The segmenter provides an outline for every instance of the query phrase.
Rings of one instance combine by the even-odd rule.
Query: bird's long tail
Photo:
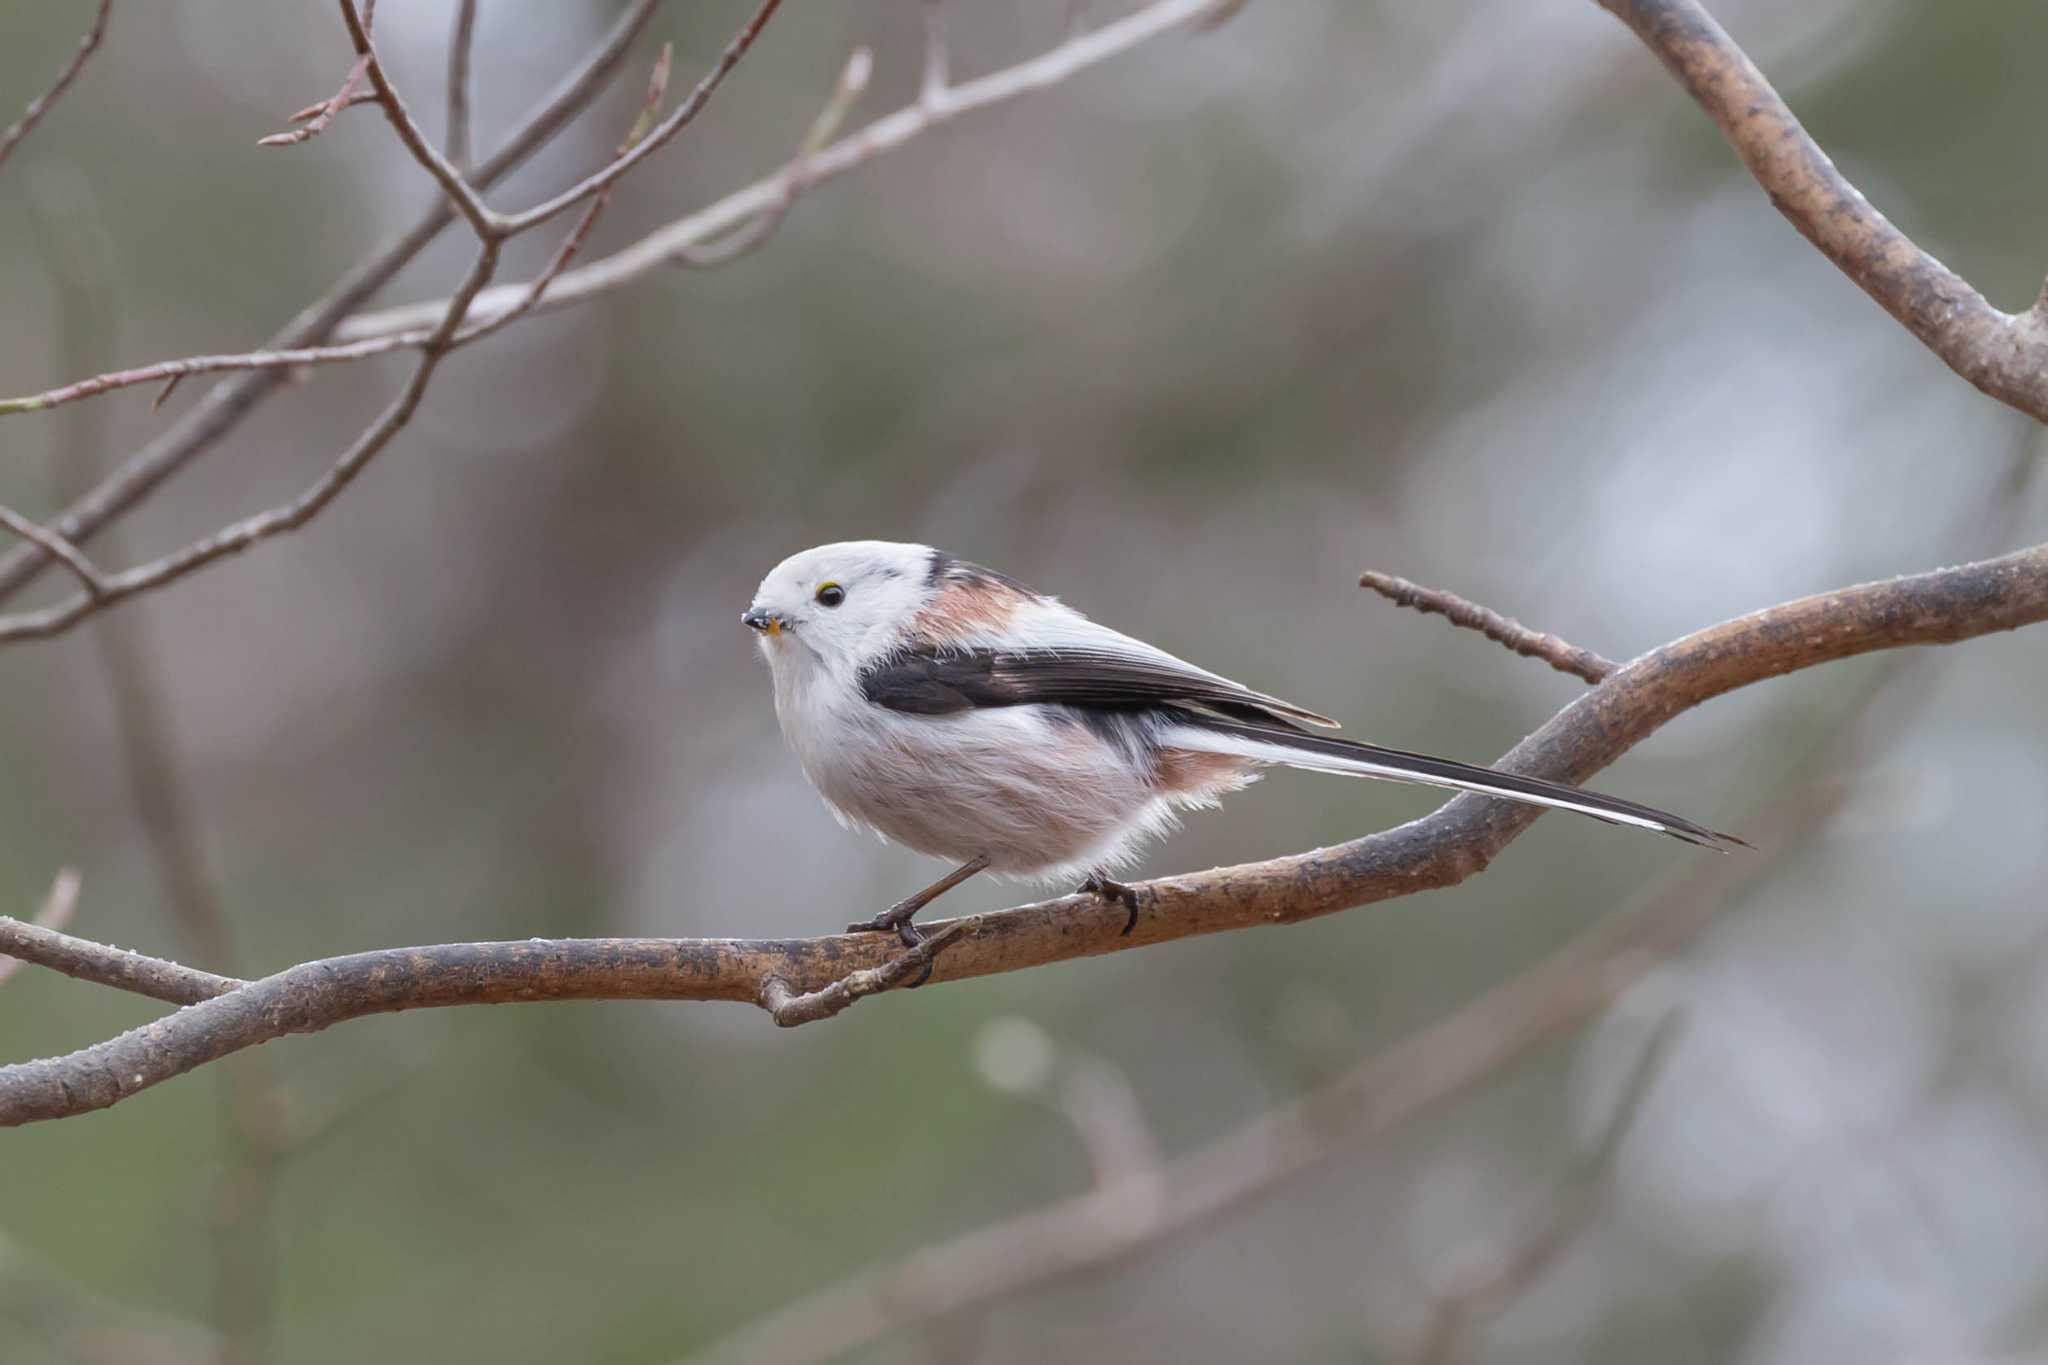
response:
[[[1437,786],[1577,812],[1607,822],[1655,831],[1692,843],[1722,850],[1746,843],[1650,806],[1553,782],[1376,745],[1207,716],[1191,716],[1156,735],[1159,744],[1311,770]]]

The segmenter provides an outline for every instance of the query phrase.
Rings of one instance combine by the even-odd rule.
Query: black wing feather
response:
[[[1315,713],[1219,679],[1172,667],[1169,663],[1109,651],[1062,647],[1019,651],[982,649],[902,652],[871,667],[860,676],[863,692],[871,702],[893,710],[926,715],[947,714],[974,708],[1043,703],[1115,710],[1133,710],[1163,707],[1194,707],[1236,719],[1298,731],[1297,719],[1333,724]]]

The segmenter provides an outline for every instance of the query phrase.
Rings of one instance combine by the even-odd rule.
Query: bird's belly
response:
[[[1126,837],[1160,802],[1146,771],[1085,727],[1050,722],[1032,708],[981,709],[956,716],[920,717],[881,716],[858,741],[805,757],[806,770],[828,803],[843,816],[919,852],[963,861],[985,854],[993,871],[1031,874],[1094,866],[1110,860]]]

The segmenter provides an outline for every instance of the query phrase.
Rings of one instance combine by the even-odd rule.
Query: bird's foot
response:
[[[849,923],[847,932],[894,932],[907,950],[916,951],[927,941],[927,936],[913,921],[913,917],[928,902],[929,897],[912,896],[899,902],[868,920]],[[928,954],[924,959],[923,970],[917,978],[902,989],[914,989],[926,983],[932,974],[932,959]]]
[[[1127,920],[1119,936],[1129,936],[1137,921],[1139,898],[1135,888],[1112,879],[1102,873],[1091,873],[1078,889],[1079,893],[1096,895],[1105,901],[1121,903],[1127,909]]]

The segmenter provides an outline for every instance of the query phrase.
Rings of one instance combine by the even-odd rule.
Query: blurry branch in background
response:
[[[478,0],[457,0],[456,12],[449,47],[449,61],[447,83],[447,115],[444,141],[446,158],[459,170],[467,171],[471,161],[471,62]]]
[[[1498,1070],[1597,1017],[1733,901],[1736,888],[1762,875],[1769,859],[1706,861],[1639,906],[1605,921],[1549,957],[1307,1093],[1190,1152],[1156,1165],[1136,1167],[1083,1193],[934,1244],[812,1292],[749,1323],[688,1358],[689,1365],[814,1365],[1039,1289],[1096,1274],[1198,1232],[1251,1201],[1359,1151],[1364,1143],[1479,1085]],[[1638,1069],[1645,1088],[1665,1050],[1659,1045]],[[1616,1139],[1633,1119],[1637,1096],[1616,1119]]]
[[[1511,1227],[1454,1255],[1446,1273],[1448,1288],[1437,1297],[1426,1337],[1414,1356],[1415,1365],[1449,1365],[1461,1357],[1461,1343],[1468,1332],[1501,1314],[1548,1270],[1594,1217],[1619,1151],[1682,1030],[1683,1012],[1674,1008],[1654,1023],[1636,1061],[1626,1075],[1613,1112],[1594,1143],[1555,1186],[1516,1216]]]
[[[1218,7],[1219,0],[1161,0],[1012,67],[941,91],[836,142],[829,140],[866,82],[868,63],[858,51],[796,157],[781,171],[593,265],[566,270],[616,181],[689,123],[773,16],[781,0],[763,0],[705,77],[669,115],[629,140],[605,166],[555,196],[519,213],[501,213],[484,202],[480,191],[534,148],[602,85],[656,0],[631,7],[580,76],[529,121],[500,154],[468,176],[427,141],[376,56],[367,12],[340,0],[359,66],[400,141],[442,187],[446,201],[397,242],[370,260],[260,352],[188,358],[94,376],[36,395],[0,401],[0,414],[39,411],[138,383],[174,385],[190,374],[237,371],[170,432],[134,457],[16,551],[0,557],[0,600],[21,587],[72,546],[136,504],[182,465],[224,435],[293,368],[415,348],[424,355],[404,393],[336,462],[331,471],[294,502],[239,521],[152,562],[87,579],[96,589],[46,609],[0,616],[0,642],[54,635],[103,607],[170,582],[314,517],[408,421],[440,356],[538,309],[583,301],[665,264],[718,265],[738,258],[767,239],[802,191],[902,144],[959,114],[1052,86],[1137,44],[1188,25]],[[470,278],[448,299],[387,312],[341,328],[342,315],[383,284],[457,213],[468,222],[483,248]],[[539,276],[528,283],[485,289],[501,244],[587,199],[594,203]],[[332,100],[310,112],[319,125],[356,99],[354,67]],[[937,47],[943,77],[943,29],[933,28],[926,57]],[[305,127],[268,142],[303,142]],[[333,333],[343,345],[320,346]]]
[[[55,933],[63,929],[75,911],[82,884],[81,876],[76,870],[68,867],[60,870],[42,904],[30,922],[33,927]],[[0,983],[4,983],[21,967],[22,959],[9,956],[0,956]]]
[[[47,91],[32,100],[21,117],[0,133],[0,164],[4,164],[18,146],[69,88],[98,47],[104,35],[111,8],[111,0],[99,0],[91,25],[80,40],[76,50]]]
[[[1777,209],[1846,275],[1957,373],[1987,394],[2039,420],[2048,421],[2048,284],[2028,311],[2010,315],[1992,306],[1976,289],[1900,232],[1842,175],[1754,64],[1697,0],[1597,0],[1633,30],[1713,119]]]
[[[1360,576],[1360,584],[1399,605],[1427,614],[1443,614],[1452,624],[1476,631],[1524,657],[1539,659],[1558,670],[1597,685],[1621,665],[1592,651],[1575,646],[1552,634],[1535,631],[1507,616],[1446,591],[1428,588],[1398,576],[1369,570]]]
[[[285,371],[265,369],[238,375],[216,386],[169,430],[136,453],[68,507],[52,528],[78,543],[131,508],[226,435],[283,382]],[[635,40],[662,0],[632,0],[590,54],[525,117],[496,152],[472,173],[472,183],[484,187],[514,170],[545,145],[611,83]],[[355,266],[326,295],[310,304],[270,342],[274,348],[308,346],[323,340],[342,317],[368,299],[410,261],[456,216],[446,200],[438,196],[412,225]],[[25,546],[0,556],[0,601],[27,586],[52,560],[39,546]]]
[[[812,183],[808,168],[819,151],[831,141],[859,96],[864,92],[872,72],[872,54],[864,47],[852,52],[831,98],[814,122],[781,181],[783,193],[774,205],[724,238],[681,249],[676,256],[676,265],[711,269],[728,265],[764,245],[774,234],[801,193]]]
[[[92,635],[114,710],[113,736],[128,794],[167,904],[191,953],[233,971],[240,958],[218,884],[208,864],[200,824],[174,737],[177,731],[147,615],[125,614],[101,622]],[[289,1153],[278,1118],[286,1105],[270,1056],[253,1053],[223,1068],[219,1093],[222,1152],[206,1227],[212,1252],[218,1358],[225,1365],[260,1365],[272,1357],[275,1324],[277,1245],[273,1205],[278,1166]],[[29,194],[50,275],[58,284],[58,353],[66,369],[102,363],[117,324],[119,256],[89,179],[40,168]],[[106,442],[105,408],[92,406],[63,414],[53,466],[59,501],[91,482]],[[103,547],[116,554],[120,545],[111,535]]]
[[[320,478],[292,501],[231,524],[176,551],[115,574],[95,573],[83,594],[48,608],[0,617],[0,641],[54,635],[108,605],[165,584],[267,538],[297,529],[322,511],[409,422],[442,359],[454,348],[467,306],[493,275],[504,242],[587,195],[594,196],[591,208],[556,255],[549,269],[558,270],[578,245],[606,201],[611,184],[647,150],[687,125],[758,35],[781,1],[765,0],[705,77],[675,110],[639,138],[630,137],[605,170],[537,209],[507,217],[486,206],[475,187],[426,141],[378,59],[368,22],[352,0],[340,0],[340,9],[353,44],[398,140],[443,190],[450,204],[470,225],[480,247],[473,265],[440,319],[417,345],[421,356],[401,392]],[[526,288],[514,313],[529,307],[552,276],[546,273]],[[664,61],[650,87],[648,113],[665,89],[667,69]]]
[[[49,1354],[35,1357],[91,1365],[198,1365],[219,1360],[220,1339],[203,1326],[180,1317],[119,1302],[85,1286],[24,1243],[0,1231],[0,1319],[12,1321],[48,1347]]]
[[[77,1053],[0,1067],[0,1124],[17,1124],[101,1109],[211,1061],[287,1034],[318,1031],[348,1019],[414,1008],[557,999],[731,1000],[756,1004],[790,1023],[791,1001],[823,1000],[859,972],[908,972],[892,938],[850,934],[798,940],[666,939],[530,940],[388,949],[307,963],[244,985]],[[1735,688],[1827,662],[1909,645],[1950,643],[2048,620],[2048,545],[1995,559],[1827,592],[1723,622],[1641,655],[1575,700],[1499,761],[1505,770],[1562,782],[1583,782],[1681,712]],[[1290,923],[1462,882],[1482,870],[1539,815],[1529,806],[1463,794],[1422,819],[1330,848],[1140,884],[1136,923],[1126,930],[1126,909],[1088,893],[927,927],[947,945],[936,957],[934,980],[960,980],[1233,929]],[[0,950],[37,962],[48,935],[0,916]],[[58,935],[73,973],[95,945]]]
[[[1154,0],[1150,4],[1025,61],[981,77],[948,86],[938,109],[914,103],[873,121],[817,152],[803,169],[803,182],[813,185],[838,177],[964,114],[1054,86],[1080,72],[1160,36],[1182,30],[1218,7],[1219,0]],[[679,259],[691,249],[728,234],[775,208],[788,192],[795,168],[786,168],[650,234],[618,252],[565,273],[548,294],[547,307],[567,306],[624,286]],[[354,316],[335,329],[337,340],[354,341],[409,331],[431,319],[446,301],[435,300]],[[520,286],[502,286],[484,292],[472,309],[484,317],[512,305]]]

